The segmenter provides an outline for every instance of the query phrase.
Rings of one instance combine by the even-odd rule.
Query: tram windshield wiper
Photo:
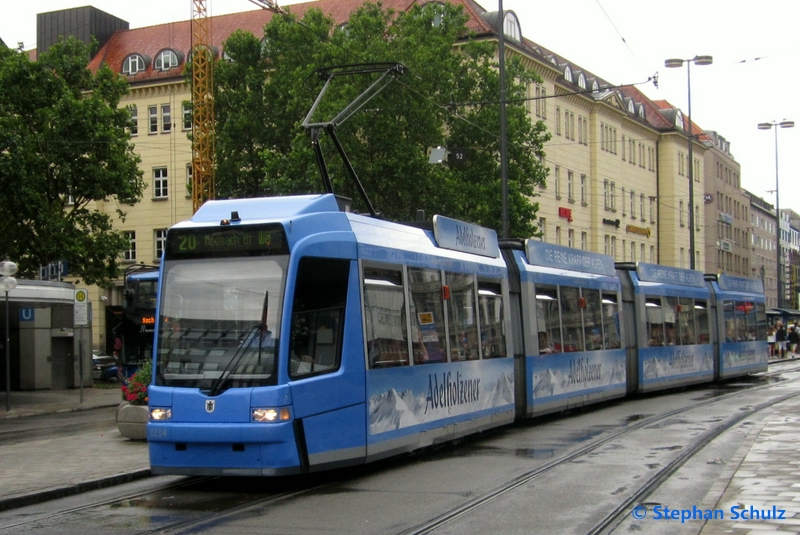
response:
[[[209,390],[208,395],[215,396],[222,392],[230,379],[237,378],[247,382],[256,382],[263,385],[263,380],[272,377],[274,368],[276,342],[267,326],[268,298],[268,292],[265,292],[264,304],[261,321],[249,329],[244,337],[242,342],[230,359],[218,378],[214,382]]]

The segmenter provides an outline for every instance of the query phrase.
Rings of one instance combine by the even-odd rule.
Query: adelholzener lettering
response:
[[[425,413],[427,414],[428,409],[437,409],[450,407],[479,401],[480,392],[479,388],[480,378],[470,379],[466,379],[462,377],[460,372],[456,372],[454,380],[451,372],[446,372],[441,374],[441,383],[438,376],[434,374],[429,375],[429,387],[426,399]]]
[[[486,239],[484,236],[476,235],[471,228],[467,227],[458,226],[456,232],[456,243],[459,245],[476,249],[486,250]]]
[[[589,359],[580,358],[580,359],[570,361],[570,372],[568,378],[570,384],[584,383],[601,379],[601,373],[602,364],[598,363],[594,364],[590,363]]]
[[[682,352],[679,351],[671,356],[669,361],[671,369],[689,369],[694,368],[695,364],[695,357],[694,355]]]

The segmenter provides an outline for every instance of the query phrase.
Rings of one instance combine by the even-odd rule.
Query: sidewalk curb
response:
[[[4,499],[0,499],[0,511],[4,511],[36,504],[52,500],[110,487],[146,478],[152,475],[149,468],[79,483],[73,485],[36,492]]]

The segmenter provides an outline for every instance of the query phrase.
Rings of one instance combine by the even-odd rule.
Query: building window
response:
[[[635,193],[632,189],[630,192],[630,206],[631,218],[635,219],[636,218],[635,207]]]
[[[193,165],[191,162],[186,165],[186,197],[188,198],[192,196],[191,191],[192,193],[193,179]]]
[[[645,198],[644,194],[640,194],[640,200],[639,207],[640,217],[641,221],[645,221]]]
[[[561,228],[562,227],[558,226],[556,228],[556,243],[557,245],[561,245]]]
[[[580,183],[580,199],[581,203],[585,205],[586,203],[586,176],[585,174],[581,174]]]
[[[655,223],[655,199],[654,197],[650,197],[649,202],[650,202],[649,211],[650,217],[650,221],[651,223]]]
[[[644,262],[645,260],[645,245],[643,242],[640,246],[640,261]]]
[[[168,197],[168,172],[166,167],[153,168],[153,190],[154,192],[153,197],[159,199]]]
[[[162,118],[162,132],[167,133],[171,131],[172,122],[171,121],[171,107],[168,103],[161,106]]]
[[[132,105],[128,107],[130,114],[130,122],[129,131],[131,136],[138,136],[138,109],[136,105]]]
[[[604,207],[607,210],[611,209],[610,208],[610,200],[609,181],[605,179],[603,185]]]
[[[547,241],[546,238],[546,218],[540,216],[538,225],[539,227],[540,237],[540,241]]]
[[[627,215],[626,208],[627,204],[626,206],[625,200],[626,192],[625,188],[622,188],[621,193],[622,215],[623,217]]]
[[[561,199],[560,180],[560,167],[556,165],[554,172],[554,191],[556,199]]]
[[[581,250],[587,250],[588,246],[588,236],[587,232],[582,232],[581,235]]]
[[[542,86],[540,84],[536,84],[535,89],[535,112],[536,116],[542,119],[547,119],[546,108],[546,89]]]
[[[650,251],[649,262],[651,263],[655,263],[655,246],[650,245]]]
[[[129,244],[128,249],[123,251],[123,259],[126,261],[136,261],[136,235],[135,231],[127,231],[123,234],[128,240]]]
[[[679,222],[681,227],[685,226],[684,219],[684,201],[680,199],[679,204]]]
[[[606,234],[605,236],[604,234],[604,254],[608,256],[609,254],[610,256],[610,236]]]
[[[626,161],[626,145],[625,147],[626,141],[626,137],[622,136],[621,140],[622,148],[622,153],[621,157],[622,161]]]
[[[635,242],[631,241],[630,246],[630,261],[632,262],[636,262],[636,247]]]
[[[609,255],[615,259],[616,261],[616,237],[612,236],[611,238],[611,242]]]
[[[190,106],[184,104],[182,105],[183,123],[183,130],[192,130],[192,111]]]
[[[569,170],[567,171],[568,177],[568,199],[570,202],[574,202],[574,176],[573,171]]]
[[[131,76],[145,70],[146,66],[144,59],[141,55],[136,54],[132,54],[125,59],[123,64],[122,73],[126,75]]]
[[[556,122],[555,127],[555,131],[556,135],[561,135],[561,110],[560,106],[556,106],[555,111],[555,120]]]
[[[572,229],[568,229],[568,247],[573,248],[574,248],[575,244],[574,243],[574,230]]]
[[[157,55],[154,68],[158,70],[165,71],[169,70],[178,66],[179,64],[179,60],[177,54],[173,51],[168,49],[162,51]]]
[[[149,134],[154,134],[158,133],[158,106],[148,106],[149,124]]]
[[[611,181],[613,182],[610,182],[610,200],[611,210],[616,210],[615,191],[615,182]]]
[[[154,232],[155,259],[159,262],[162,258],[165,247],[167,229],[156,229]]]

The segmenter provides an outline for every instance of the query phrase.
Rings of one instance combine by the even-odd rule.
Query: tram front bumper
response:
[[[302,472],[293,422],[232,424],[163,423],[150,421],[147,427],[147,433],[151,470],[156,475],[223,475],[238,476],[261,475],[285,475]]]

